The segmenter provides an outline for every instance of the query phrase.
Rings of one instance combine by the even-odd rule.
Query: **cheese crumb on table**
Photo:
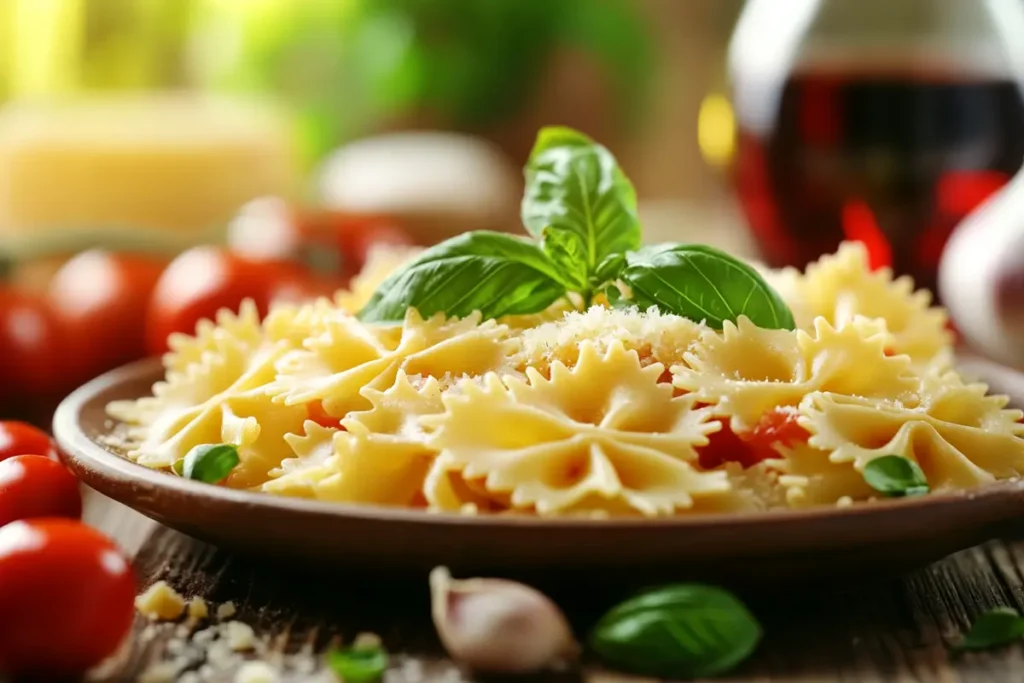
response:
[[[247,624],[239,621],[230,621],[225,624],[225,637],[230,649],[237,652],[253,649],[255,644],[255,634],[253,628]]]
[[[224,620],[229,619],[235,615],[237,610],[233,602],[229,601],[219,605],[216,611],[216,616],[218,620]]]
[[[189,600],[187,608],[189,618],[197,621],[205,619],[209,616],[209,611],[207,603],[202,597],[194,596]]]
[[[276,671],[269,665],[263,662],[251,661],[253,662],[246,662],[239,668],[234,679],[235,683],[276,683],[279,679]]]
[[[138,612],[152,620],[173,620],[179,618],[185,610],[185,599],[164,581],[158,581],[151,586],[143,593],[136,597],[135,606]]]
[[[376,633],[366,632],[362,632],[357,635],[353,641],[352,648],[356,650],[367,650],[380,648],[382,645],[382,640]]]

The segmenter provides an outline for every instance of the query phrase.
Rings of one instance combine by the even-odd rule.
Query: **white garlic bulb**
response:
[[[454,580],[446,567],[437,567],[431,572],[429,580],[431,591],[433,620],[443,645],[453,658],[478,671],[497,673],[525,673],[539,670],[573,657],[577,654],[577,646],[565,616],[549,598],[531,587],[508,580],[485,578]]]

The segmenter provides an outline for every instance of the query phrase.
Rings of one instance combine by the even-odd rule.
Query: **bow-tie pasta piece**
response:
[[[172,333],[167,340],[170,351],[163,356],[163,364],[168,373],[184,372],[190,365],[200,362],[204,355],[219,353],[225,345],[254,349],[264,344],[264,336],[257,307],[251,299],[242,300],[237,314],[226,308],[219,310],[214,321],[202,318],[197,324],[195,335]]]
[[[369,408],[368,400],[360,393],[363,388],[383,390],[392,385],[400,369],[411,375],[425,375],[450,380],[465,375],[481,374],[504,365],[516,346],[508,328],[493,321],[480,322],[478,315],[461,320],[446,320],[441,315],[425,320],[411,308],[402,327],[371,327],[342,312],[329,321],[324,333],[305,342],[303,349],[288,353],[277,365],[277,376],[267,390],[276,402],[286,405],[307,404],[318,401],[329,415],[341,418],[351,411]]]
[[[420,424],[420,417],[437,413],[443,409],[439,384],[431,377],[415,385],[400,371],[394,384],[383,392],[367,388],[362,392],[372,408],[350,414],[341,422],[346,431],[337,431],[328,443],[321,429],[312,434],[320,441],[314,446],[309,439],[289,439],[298,457],[284,461],[280,469],[273,473],[282,475],[266,483],[263,490],[334,501],[422,507],[426,505],[422,489],[436,452],[425,444],[426,436]],[[328,447],[332,452],[327,458],[322,457]]]
[[[542,515],[601,509],[653,516],[699,507],[703,499],[734,496],[726,471],[701,472],[694,466],[698,458],[694,447],[707,443],[707,434],[720,426],[707,420],[709,411],[694,409],[692,399],[674,396],[671,385],[657,382],[664,369],[659,363],[643,368],[636,353],[615,342],[602,354],[592,342],[584,342],[573,369],[554,362],[549,379],[533,368],[527,369],[527,380],[490,374],[481,381],[466,381],[442,397],[446,412],[421,419],[432,432],[428,443],[439,452],[449,470],[461,469],[462,480],[478,484],[490,495],[507,496],[513,508],[533,510]]]
[[[737,434],[749,434],[784,407],[797,407],[806,394],[816,391],[914,401],[921,382],[912,372],[910,360],[905,356],[888,356],[885,351],[885,329],[880,322],[857,318],[842,329],[836,329],[823,319],[816,319],[813,332],[762,329],[741,316],[737,324],[726,323],[721,333],[708,330],[685,357],[687,364],[673,367],[674,385],[679,389],[693,394],[697,401],[714,406],[716,416],[729,418],[732,431]]]
[[[925,376],[921,402],[915,406],[857,396],[816,393],[808,396],[801,408],[801,423],[810,433],[809,445],[828,455],[828,460],[837,466],[860,472],[870,460],[886,455],[900,455],[916,461],[921,467],[934,491],[971,488],[1000,479],[1019,476],[1024,470],[1024,426],[1019,423],[1022,411],[1005,409],[1007,398],[1003,396],[986,396],[986,385],[965,383],[953,373]]]
[[[329,299],[321,297],[311,302],[299,305],[281,303],[273,305],[263,323],[264,333],[270,342],[283,341],[287,342],[290,348],[297,349],[302,348],[304,342],[327,331],[329,320],[338,316],[338,311]]]
[[[269,493],[294,497],[316,498],[314,487],[320,481],[334,473],[335,469],[326,465],[335,454],[337,449],[336,442],[346,436],[344,431],[323,426],[308,419],[303,425],[301,433],[286,434],[284,439],[294,457],[285,457],[278,466],[268,472],[270,479],[262,484],[262,490]]]
[[[808,266],[802,280],[801,293],[802,304],[811,315],[823,317],[836,327],[841,328],[852,322],[856,316],[883,319],[891,336],[890,353],[907,354],[918,364],[924,365],[934,361],[948,362],[952,336],[946,327],[948,317],[943,309],[931,306],[931,293],[924,289],[915,291],[912,279],[908,275],[894,279],[891,268],[870,269],[867,251],[860,242],[845,242],[835,254],[827,255]]]
[[[617,344],[637,353],[643,366],[660,362],[665,368],[683,362],[683,354],[698,338],[704,326],[677,315],[659,313],[655,308],[643,313],[635,309],[619,310],[596,305],[584,312],[569,312],[557,321],[545,323],[522,332],[522,351],[515,356],[512,363],[515,370],[523,371],[530,366],[549,377],[552,365],[557,363],[571,368],[578,362],[581,342],[590,342],[601,352]]]
[[[209,346],[208,350],[197,354],[198,361],[190,362],[183,371],[168,370],[166,380],[154,384],[152,395],[133,401],[112,402],[107,408],[108,414],[128,425],[128,455],[141,464],[156,468],[169,467],[195,445],[222,442],[216,436],[220,429],[222,408],[234,399],[251,406],[256,402],[270,403],[264,397],[265,387],[275,376],[275,363],[288,349],[286,342],[271,343],[264,341],[258,343],[246,326],[227,325],[204,337]],[[288,410],[281,413],[280,418],[291,424],[298,411]],[[235,336],[236,329],[241,329],[245,332]]]

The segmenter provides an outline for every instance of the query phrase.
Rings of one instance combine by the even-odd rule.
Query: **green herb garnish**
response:
[[[914,496],[927,494],[930,490],[926,477],[917,463],[907,458],[897,455],[887,455],[868,461],[863,470],[863,476],[866,482],[873,488],[888,497]]]
[[[695,320],[704,320],[710,327],[721,329],[725,321],[734,321],[741,315],[745,315],[758,327],[794,330],[795,324],[791,311],[782,299],[751,266],[715,248],[703,245],[661,244],[648,247],[627,255],[627,265],[621,274],[622,280],[631,287],[634,301],[642,307],[655,306]]]
[[[204,444],[192,448],[181,462],[181,475],[186,478],[213,484],[224,480],[239,462],[239,457],[237,447],[230,444]]]
[[[581,133],[564,127],[542,128],[525,170],[526,190],[522,205],[522,221],[534,240],[486,231],[469,232],[437,244],[387,278],[357,316],[366,323],[392,323],[402,321],[410,307],[427,317],[439,312],[451,317],[464,317],[478,310],[485,319],[541,312],[562,297],[586,309],[597,294],[604,293],[612,306],[651,308],[705,322],[715,329],[744,315],[761,328],[794,329],[793,316],[781,297],[748,265],[710,246],[670,244],[640,249],[641,235],[635,191],[610,152]],[[621,296],[616,284],[624,283],[631,296]]]
[[[961,642],[955,646],[955,650],[983,650],[1005,645],[1024,637],[1024,620],[1016,610],[1008,607],[999,607],[990,610],[978,616]]]
[[[670,586],[645,592],[613,608],[596,625],[590,637],[590,646],[606,664],[636,674],[669,677],[700,677],[713,676],[729,671],[747,658],[755,649],[761,637],[761,630],[757,621],[740,601],[728,592],[712,586],[694,584]]]
[[[368,647],[366,648],[350,648],[334,650],[328,653],[327,658],[328,665],[337,676],[345,683],[371,683],[380,679],[388,667],[388,656],[386,650],[380,647]]]

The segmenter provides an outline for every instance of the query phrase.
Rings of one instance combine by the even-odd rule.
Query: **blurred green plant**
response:
[[[206,0],[201,3],[192,48],[194,74],[207,86],[235,91],[269,93],[279,96],[295,111],[302,155],[309,164],[343,141],[372,129],[377,122],[422,113],[458,129],[477,130],[514,116],[526,106],[556,49],[575,48],[589,53],[606,72],[624,123],[642,107],[654,62],[651,41],[641,17],[630,0]]]

